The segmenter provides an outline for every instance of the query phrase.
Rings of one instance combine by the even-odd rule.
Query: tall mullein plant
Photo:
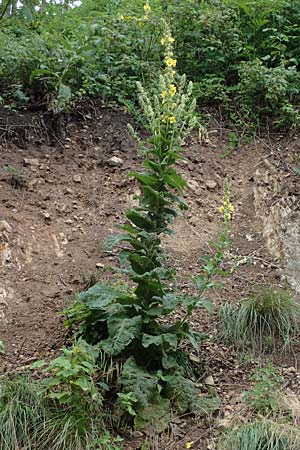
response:
[[[177,76],[176,71],[176,60],[173,53],[174,40],[166,23],[164,23],[164,31],[161,43],[164,50],[163,62],[164,68],[159,80],[155,93],[149,93],[138,83],[140,105],[148,124],[150,136],[147,142],[140,142],[141,151],[143,156],[143,171],[129,174],[139,182],[141,190],[138,206],[130,209],[126,212],[127,222],[122,226],[123,232],[108,239],[109,246],[122,243],[124,247],[120,254],[121,271],[130,279],[132,287],[126,292],[122,289],[100,283],[80,294],[78,300],[82,307],[78,305],[69,311],[69,325],[79,317],[83,319],[81,332],[90,343],[98,343],[104,351],[114,357],[121,355],[133,356],[140,363],[152,361],[154,371],[162,368],[162,359],[175,352],[181,339],[189,334],[188,325],[185,321],[163,326],[161,319],[176,310],[183,302],[190,312],[199,302],[177,295],[170,287],[170,281],[174,279],[174,271],[168,268],[161,244],[161,234],[172,233],[169,227],[180,209],[186,209],[186,205],[180,197],[186,184],[184,180],[174,167],[176,162],[182,158],[182,142],[196,124],[195,112],[195,101],[192,97],[192,83],[187,84],[185,76]]]

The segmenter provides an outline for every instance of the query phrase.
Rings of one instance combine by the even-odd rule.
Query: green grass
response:
[[[264,351],[266,349],[268,350],[277,343],[280,342],[281,347],[285,348],[290,346],[292,337],[299,331],[300,315],[300,305],[299,300],[294,298],[288,291],[277,291],[269,289],[265,289],[258,293],[252,294],[238,306],[228,304],[224,304],[221,310],[222,333],[223,337],[234,344],[238,348],[246,349],[250,347],[254,350]]]
[[[107,423],[105,414],[97,402],[88,402],[83,398],[77,404],[66,407],[47,398],[40,381],[35,381],[28,377],[23,375],[10,378],[3,378],[0,382],[0,450],[85,450],[89,449],[116,450],[118,446],[113,447],[115,440],[111,438],[111,448],[109,439],[110,435],[105,427]],[[99,447],[98,443],[103,441],[104,437],[106,444]]]
[[[31,381],[25,377],[16,377],[12,379],[8,379],[0,382],[0,446],[1,450],[11,450],[15,449],[30,450],[34,448],[37,443],[37,437],[36,432],[44,422],[46,417],[46,409],[45,404],[42,398],[38,384]]]
[[[300,446],[300,440],[299,433],[297,429],[285,424],[281,424],[270,420],[265,420],[261,419],[249,424],[246,424],[233,429],[221,436],[219,444],[218,450],[299,450]]]

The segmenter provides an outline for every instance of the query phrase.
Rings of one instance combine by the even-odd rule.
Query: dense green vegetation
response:
[[[279,127],[296,126],[299,122],[300,80],[299,76],[300,46],[300,4],[298,0],[207,0],[203,1],[189,0],[152,0],[151,5],[151,18],[144,15],[142,0],[121,1],[115,0],[102,1],[84,0],[80,6],[71,8],[69,1],[64,6],[43,2],[43,7],[36,12],[33,1],[25,1],[25,6],[13,11],[9,17],[4,16],[0,23],[0,93],[3,103],[11,107],[22,106],[41,107],[59,110],[68,107],[70,101],[88,97],[112,99],[124,104],[132,111],[136,100],[136,81],[141,80],[148,87],[162,65],[160,37],[158,23],[161,16],[168,19],[176,42],[176,52],[179,72],[184,73],[194,82],[194,93],[200,107],[220,104],[234,122],[264,123],[271,118],[273,125]]]

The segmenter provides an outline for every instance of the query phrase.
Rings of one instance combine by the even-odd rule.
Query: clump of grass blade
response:
[[[299,331],[300,315],[300,303],[288,291],[277,291],[270,289],[265,289],[259,293],[253,293],[238,306],[232,305],[225,303],[221,310],[222,334],[224,338],[231,342],[238,348],[244,349],[250,346],[254,350],[264,351],[265,348],[269,349],[276,342],[281,341],[283,349],[290,346],[292,337]]]
[[[221,436],[219,443],[219,450],[298,450],[300,447],[300,439],[298,430],[289,425],[280,423],[270,420],[259,419],[252,423],[242,425],[233,429]]]
[[[30,450],[36,447],[38,438],[37,431],[45,421],[46,415],[46,409],[44,401],[42,397],[39,385],[28,378],[24,376],[19,376],[11,379],[6,379],[0,382],[0,446],[1,450],[11,450],[15,449]]]

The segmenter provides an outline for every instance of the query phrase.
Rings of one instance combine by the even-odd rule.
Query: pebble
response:
[[[73,181],[77,183],[81,183],[81,178],[82,180],[81,175],[77,174],[73,176]]]
[[[9,223],[5,220],[1,220],[0,223],[0,232],[1,232],[5,231],[9,233],[12,232],[12,228]]]
[[[213,180],[207,180],[205,183],[206,187],[209,189],[215,189],[217,187],[217,183]]]
[[[24,158],[24,165],[27,166],[39,166],[39,164],[40,164],[38,159],[36,158]]]
[[[123,160],[121,158],[114,156],[112,157],[108,160],[108,165],[109,165],[113,167],[121,167],[123,164]]]
[[[209,376],[205,378],[204,383],[209,386],[215,386],[215,382],[213,377],[210,374]]]

